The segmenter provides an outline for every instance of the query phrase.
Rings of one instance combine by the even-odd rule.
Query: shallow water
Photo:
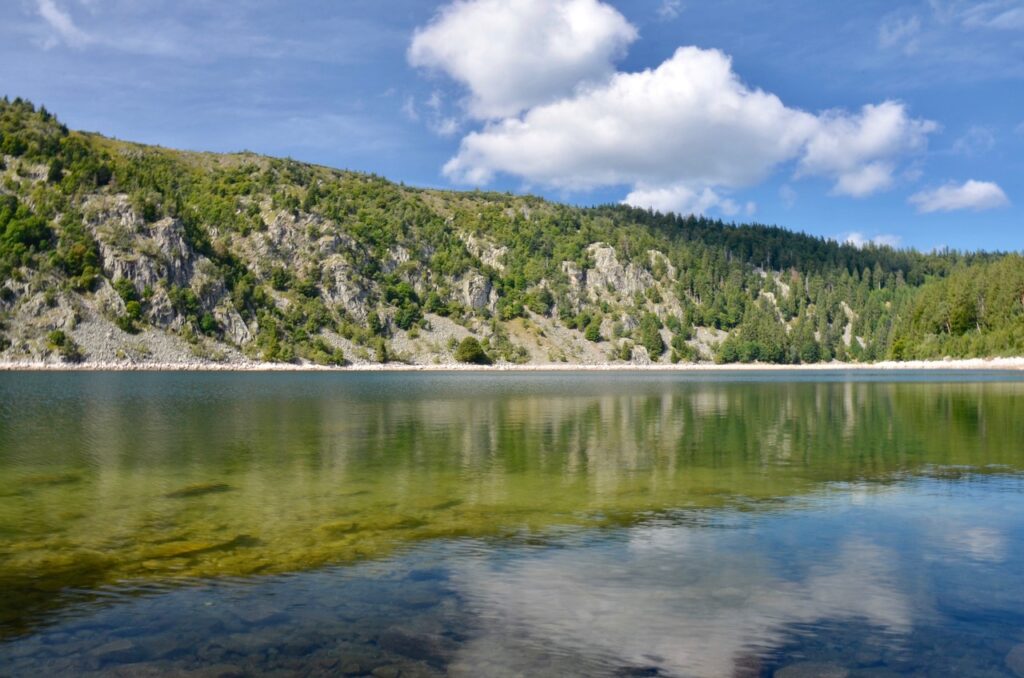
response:
[[[235,675],[280,672],[284,675],[773,675],[1012,675],[1016,652],[1024,666],[1024,545],[1024,378],[988,373],[842,374],[123,374],[0,374],[0,675]]]

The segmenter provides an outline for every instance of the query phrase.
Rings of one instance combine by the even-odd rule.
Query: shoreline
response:
[[[473,365],[456,363],[448,364],[361,364],[337,367],[306,364],[241,362],[227,363],[200,362],[190,363],[159,363],[87,362],[78,364],[39,362],[0,362],[0,372],[314,372],[337,373],[392,372],[675,372],[752,372],[891,371],[1024,371],[1024,357],[915,361],[884,361],[873,363],[843,363],[839,362],[789,365],[758,363],[733,363],[725,364],[703,363],[634,365],[630,364],[588,364],[578,363]]]

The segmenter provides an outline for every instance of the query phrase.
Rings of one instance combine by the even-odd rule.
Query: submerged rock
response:
[[[1024,678],[1024,643],[1015,646],[1007,655],[1005,661],[1006,665],[1014,675]]]
[[[416,660],[421,660],[434,665],[443,665],[445,652],[439,639],[424,635],[413,635],[399,630],[391,630],[381,634],[378,640],[379,647],[386,652],[399,655]]]
[[[372,671],[371,675],[377,678],[399,678],[402,674],[401,670],[398,666],[392,665],[387,665],[378,667]]]
[[[234,614],[245,623],[251,625],[265,625],[273,623],[279,623],[287,619],[287,615],[275,607],[264,604],[254,604],[252,605],[243,605],[234,610]]]
[[[183,674],[192,678],[242,678],[252,673],[235,664],[221,663],[202,667]]]
[[[227,492],[233,489],[231,486],[223,483],[213,483],[209,484],[199,484],[191,485],[169,493],[164,496],[167,498],[189,498],[220,493]]]
[[[101,664],[112,662],[120,663],[137,659],[139,651],[134,642],[127,639],[117,639],[104,644],[92,650],[91,656]]]
[[[146,555],[147,560],[159,559],[192,558],[214,553],[227,552],[245,548],[253,548],[262,544],[261,540],[250,535],[243,534],[237,536],[230,540],[222,542],[194,541],[177,541],[159,545],[149,550]]]
[[[815,662],[801,662],[786,666],[774,672],[774,678],[846,678],[849,674],[848,670],[835,664]]]
[[[82,482],[82,476],[75,474],[55,474],[51,475],[44,475],[36,476],[24,479],[22,483],[28,486],[35,487],[53,487],[76,484]]]

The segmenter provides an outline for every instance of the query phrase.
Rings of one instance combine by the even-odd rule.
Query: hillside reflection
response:
[[[829,491],[835,482],[895,482],[910,476],[1016,471],[1024,467],[1024,383],[834,381],[801,383],[768,381],[716,382],[675,378],[595,378],[584,375],[456,377],[432,375],[170,375],[3,375],[0,382],[0,584],[0,626],[17,627],[27,608],[47,608],[68,588],[87,589],[122,580],[163,580],[291,572],[388,555],[402,546],[440,538],[513,536],[560,526],[621,526],[677,509],[779,510],[796,498]]]

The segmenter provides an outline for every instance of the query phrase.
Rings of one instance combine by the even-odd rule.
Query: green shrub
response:
[[[284,268],[279,266],[276,266],[271,270],[270,279],[271,286],[278,291],[285,291],[290,287],[292,280],[291,274]]]
[[[395,325],[401,329],[408,331],[422,318],[419,307],[415,304],[407,303],[399,307],[394,317]]]
[[[305,353],[304,357],[318,365],[328,365],[341,366],[345,364],[344,351],[329,344],[321,337],[317,337],[312,340],[309,348]]]
[[[633,344],[627,340],[621,342],[617,351],[617,356],[619,360],[628,361],[632,360],[633,354]]]
[[[377,311],[371,311],[367,318],[367,327],[373,336],[383,336],[385,333],[385,326],[380,317]]]
[[[639,336],[640,344],[646,349],[652,360],[656,360],[665,352],[665,345],[660,333],[661,324],[659,319],[654,314],[648,313],[642,317],[639,327]]]
[[[48,334],[47,338],[48,342],[48,348],[53,351],[56,351],[65,362],[80,362],[84,357],[81,349],[76,342],[62,330],[54,330]]]
[[[539,315],[546,316],[549,314],[554,303],[554,299],[551,292],[545,288],[529,293],[526,298],[526,305],[531,311]]]
[[[480,343],[475,337],[465,337],[459,344],[454,354],[455,360],[462,363],[475,364],[490,364],[490,360]]]
[[[22,205],[13,219],[8,222],[1,238],[12,246],[20,245],[26,248],[33,247],[38,251],[46,249],[49,245],[52,236],[52,232],[45,220],[40,217],[32,215]]]
[[[378,337],[375,343],[374,352],[375,350],[375,360],[379,363],[383,364],[389,362],[390,358],[390,354],[387,343],[384,339]]]
[[[139,329],[134,320],[129,315],[123,315],[115,318],[115,325],[124,332],[131,334],[135,334],[139,332]]]
[[[114,288],[125,304],[138,300],[138,293],[133,283],[128,278],[121,278],[113,282]]]
[[[201,317],[199,325],[201,330],[204,334],[213,336],[219,333],[220,329],[219,324],[211,313],[207,312]]]

